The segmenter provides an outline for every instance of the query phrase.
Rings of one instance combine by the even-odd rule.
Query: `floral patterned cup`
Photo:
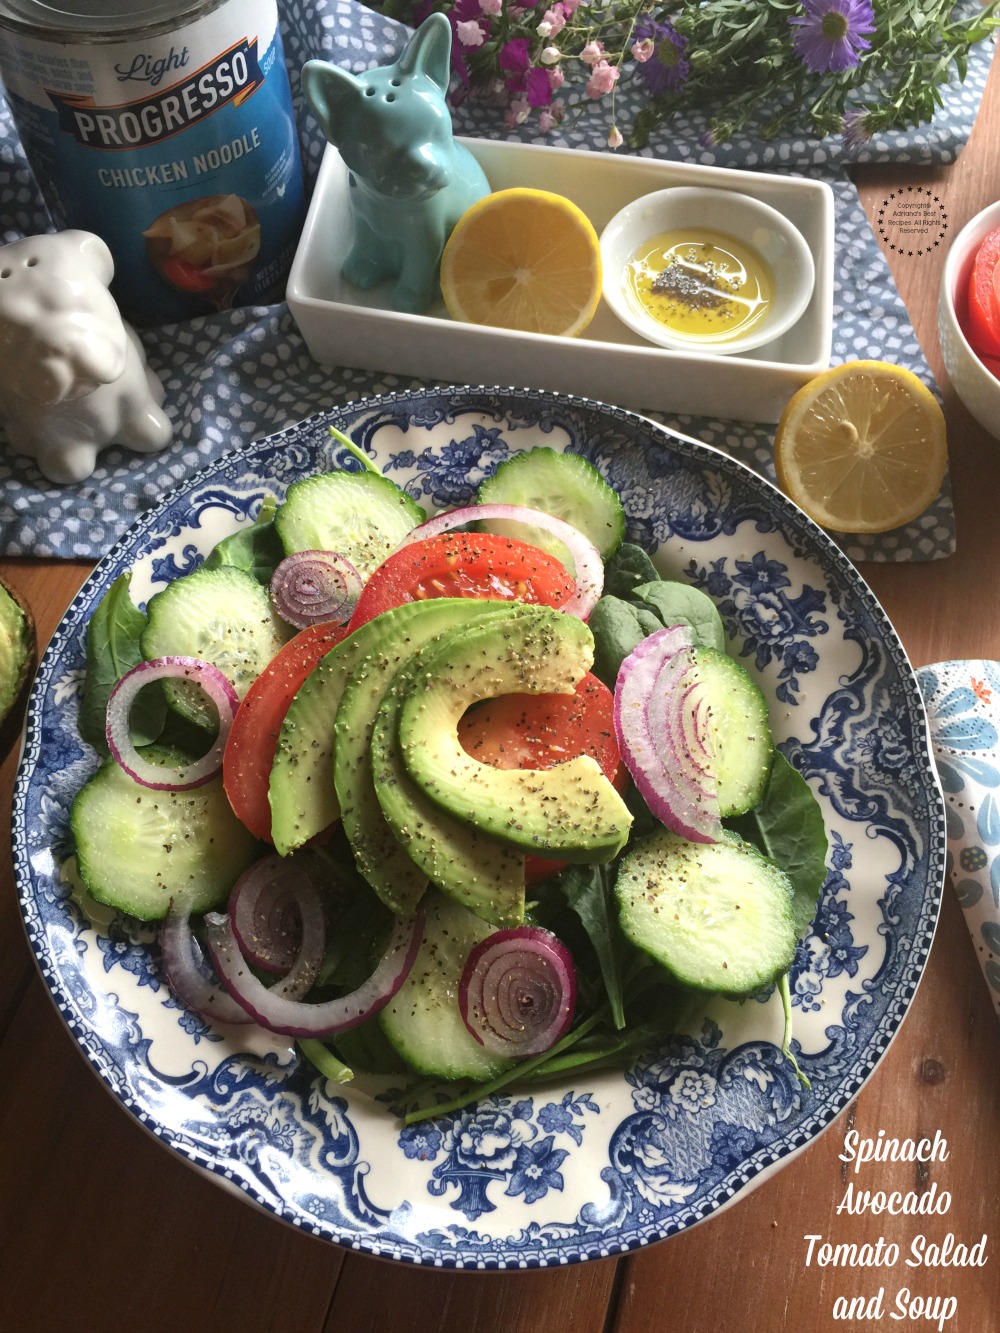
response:
[[[1000,661],[960,660],[924,667],[916,673],[927,704],[933,747],[946,800],[950,871],[995,1008],[1000,1014]]]

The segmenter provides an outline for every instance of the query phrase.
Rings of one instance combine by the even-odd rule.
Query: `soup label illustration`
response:
[[[275,0],[225,0],[194,5],[172,0],[107,0],[97,29],[91,4],[69,0],[55,29],[50,8],[32,0],[0,0],[0,75],[29,160],[56,225],[94,231],[106,241],[115,259],[114,295],[123,313],[139,326],[236,306],[280,301],[303,221],[304,200],[297,134]]]

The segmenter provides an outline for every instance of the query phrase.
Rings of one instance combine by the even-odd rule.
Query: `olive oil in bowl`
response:
[[[714,230],[683,228],[656,234],[638,248],[625,270],[624,279],[628,300],[675,337],[700,345],[722,344],[745,335],[768,319],[774,298],[774,279],[768,264],[759,254],[736,238]]]

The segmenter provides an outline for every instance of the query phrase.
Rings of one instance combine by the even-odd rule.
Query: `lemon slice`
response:
[[[816,377],[793,395],[784,410],[776,430],[774,458],[778,482],[783,491],[822,527],[846,533],[876,533],[891,530],[916,518],[937,496],[947,469],[946,421],[934,396],[912,372],[884,361],[860,360],[837,366]]]
[[[598,235],[587,216],[571,201],[555,193],[531,188],[511,188],[486,195],[460,217],[445,247],[441,263],[441,291],[449,314],[454,320],[552,336],[575,336],[588,326],[596,310],[601,292],[601,261]]]

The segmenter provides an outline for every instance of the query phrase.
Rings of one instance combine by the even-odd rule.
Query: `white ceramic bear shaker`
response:
[[[10,453],[33,458],[46,479],[61,484],[79,482],[92,474],[99,450],[116,443],[147,454],[163,449],[172,439],[172,424],[161,408],[164,392],[158,377],[146,365],[145,353],[135,331],[123,321],[109,287],[115,267],[105,241],[89,231],[71,230],[23,238],[0,248],[0,423],[5,427]]]

